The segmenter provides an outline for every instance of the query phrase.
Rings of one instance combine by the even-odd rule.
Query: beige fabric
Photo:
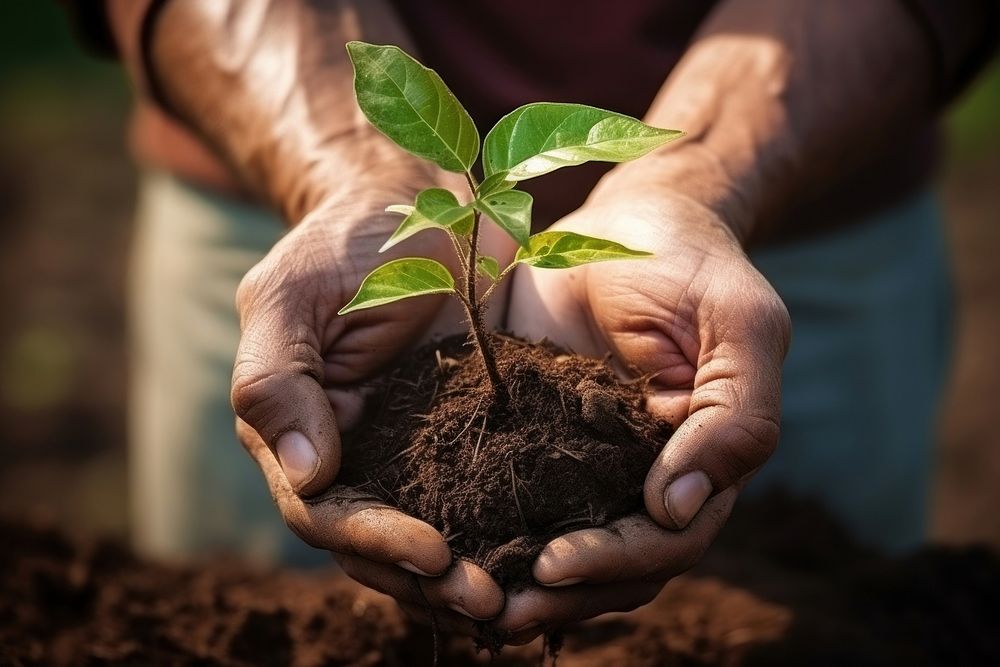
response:
[[[229,404],[229,382],[240,333],[233,300],[239,280],[266,253],[284,230],[277,217],[261,209],[198,190],[164,173],[152,172],[142,176],[134,242],[129,300],[131,322],[130,477],[133,540],[141,552],[158,557],[177,558],[218,551],[232,551],[259,561],[303,561],[312,555],[283,525],[258,471],[235,438],[233,413]]]

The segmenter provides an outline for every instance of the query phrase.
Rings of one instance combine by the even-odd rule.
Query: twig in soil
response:
[[[482,403],[483,399],[481,396],[476,407],[471,418],[470,418],[465,426],[453,440],[446,444],[450,445],[449,446],[457,442],[467,430],[468,430],[472,423],[478,415],[479,409]]]
[[[512,488],[512,489],[517,510],[523,526],[527,529],[527,524],[519,499],[517,491],[516,475],[514,469],[513,459],[509,460]]]
[[[440,393],[440,397],[443,398],[457,394],[464,393],[468,392],[469,388],[464,386],[450,389]]]
[[[415,449],[419,446],[419,443],[416,443],[398,452],[389,459],[382,464],[382,469],[386,468],[397,460]]]
[[[579,453],[568,450],[554,444],[550,444],[550,446],[567,456],[574,459],[583,464],[587,464],[586,460],[582,458],[582,457]]]
[[[628,386],[636,384],[645,384],[657,376],[664,372],[666,368],[655,370],[634,378],[626,380],[619,380],[620,385]]]
[[[483,424],[480,431],[474,450],[473,454],[472,463],[474,464],[477,458],[482,439],[485,432],[487,418],[488,416],[488,412],[484,413]]]
[[[463,535],[465,531],[459,531],[459,532],[451,534],[443,538],[445,542],[450,542],[455,539]]]
[[[561,531],[564,529],[578,524],[582,526],[593,526],[593,521],[592,516],[581,515],[568,518],[549,526],[548,529],[552,531]]]

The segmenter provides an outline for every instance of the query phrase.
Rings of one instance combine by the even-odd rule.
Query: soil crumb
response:
[[[469,559],[486,569],[505,589],[515,589],[531,582],[530,566],[546,542],[557,535],[606,522],[642,508],[642,486],[649,468],[672,432],[669,424],[654,419],[644,410],[645,386],[643,382],[620,383],[607,361],[568,354],[550,344],[533,344],[508,336],[493,336],[498,369],[510,395],[504,401],[494,394],[478,352],[460,335],[420,348],[402,367],[380,384],[362,427],[345,437],[343,480],[427,522],[442,532],[457,557]]]
[[[1000,558],[987,548],[953,549],[929,547],[902,558],[886,558],[857,547],[817,506],[778,496],[740,505],[704,562],[691,572],[672,580],[654,602],[629,614],[612,614],[566,629],[558,667],[762,666],[835,665],[997,665],[1000,655]],[[410,623],[390,599],[365,589],[332,572],[261,571],[233,561],[207,561],[198,566],[174,567],[141,561],[113,542],[68,537],[43,525],[0,521],[0,665],[191,665],[237,667],[256,665],[391,667],[431,665],[433,641],[429,628]],[[542,641],[523,647],[507,647],[491,661],[487,652],[477,653],[468,638],[445,637],[441,647],[441,667],[480,665],[527,667],[542,664]]]

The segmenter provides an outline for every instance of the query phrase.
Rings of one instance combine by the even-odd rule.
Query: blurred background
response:
[[[82,55],[56,2],[33,0],[5,0],[0,3],[0,511],[6,514],[24,511],[44,515],[67,527],[123,535],[127,524],[124,404],[127,352],[123,304],[135,176],[126,151],[124,132],[129,93],[123,73],[113,64]],[[985,540],[1000,545],[1000,273],[1000,65],[996,61],[948,114],[949,155],[937,183],[947,210],[959,305],[955,360],[948,397],[942,407],[933,533],[937,539],[954,543]]]

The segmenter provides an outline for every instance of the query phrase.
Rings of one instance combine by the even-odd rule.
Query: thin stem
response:
[[[466,277],[467,283],[466,287],[467,297],[470,303],[474,305],[478,312],[478,307],[476,291],[477,285],[477,260],[478,240],[481,217],[481,213],[477,210],[474,214],[474,222],[470,238],[470,246],[467,261],[467,266]]]
[[[454,249],[458,258],[463,271],[463,277],[465,277],[466,265],[466,256],[464,250],[458,237],[449,227],[446,231],[453,245],[453,249]]]
[[[478,183],[475,178],[469,170],[464,173],[472,195],[474,199],[477,194]]]
[[[487,372],[488,377],[495,393],[499,396],[506,395],[506,388],[500,377],[492,347],[487,335],[476,293],[477,281],[476,264],[478,240],[481,218],[480,212],[476,211],[474,215],[474,221],[470,239],[470,246],[466,273],[467,281],[465,298],[463,302],[466,307],[473,333]]]
[[[466,287],[464,296],[459,290],[456,293],[466,310],[474,338],[484,363],[491,386],[498,397],[506,397],[506,388],[498,372],[495,356],[486,331],[482,315],[482,309],[477,297],[477,257],[481,215],[480,210],[475,210],[473,226],[469,239],[469,250],[467,256],[463,253],[456,237],[451,234],[460,258],[465,260],[465,271]],[[473,198],[475,198],[478,184],[470,171],[466,171],[464,174]]]
[[[508,274],[511,271],[515,268],[516,263],[512,263],[502,271],[492,283],[479,298],[479,304],[478,304],[480,311],[483,311],[487,305],[489,297],[490,297],[495,289]]]

